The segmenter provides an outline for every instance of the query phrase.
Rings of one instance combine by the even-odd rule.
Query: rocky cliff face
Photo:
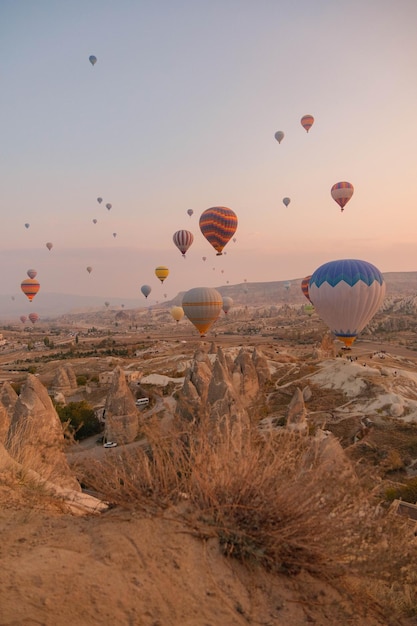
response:
[[[76,376],[73,369],[71,365],[67,364],[59,366],[57,370],[51,386],[51,388],[55,394],[59,394],[68,395],[77,389],[77,383]]]
[[[64,437],[61,423],[46,389],[36,376],[29,374],[19,396],[16,401],[7,436],[6,447],[9,453],[13,458],[24,466],[36,471],[45,478],[62,487],[80,491],[80,486],[70,470],[63,450],[64,444]]]
[[[192,422],[199,422],[206,420],[217,426],[224,424],[232,425],[237,423],[244,428],[249,425],[249,417],[247,409],[259,393],[261,386],[269,376],[269,370],[266,358],[256,351],[250,352],[242,349],[234,361],[218,348],[213,364],[207,354],[201,351],[196,352],[189,368],[186,373],[183,387],[178,394],[176,412],[176,419]]]
[[[123,371],[121,367],[117,367],[114,371],[112,381],[105,405],[105,436],[108,441],[114,441],[121,444],[125,444],[134,441],[139,432],[139,413],[132,393],[129,388]]]
[[[1,387],[0,392],[0,443],[5,444],[7,437],[15,405],[18,398],[17,394],[11,385],[6,380]]]

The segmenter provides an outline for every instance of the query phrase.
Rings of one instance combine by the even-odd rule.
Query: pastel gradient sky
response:
[[[417,271],[417,216],[415,194],[417,183],[417,1],[411,0],[139,0],[2,0],[0,4],[1,138],[0,232],[1,294],[18,294],[27,269],[36,267],[42,291],[120,298],[141,298],[140,287],[146,283],[153,287],[151,301],[192,287],[293,279],[310,274],[322,263],[339,258],[359,258],[375,264],[381,271]],[[228,243],[224,257],[218,257],[199,231],[198,220],[202,211],[218,204],[234,209],[240,219],[235,242]],[[356,189],[343,214],[330,195],[331,185],[346,179]],[[173,232],[186,227],[196,236],[185,261],[172,243]],[[154,275],[155,266],[168,265],[171,273],[162,287]],[[312,113],[316,121],[308,135],[300,125],[301,116]],[[280,146],[273,137],[277,129],[286,133]],[[88,59],[93,53],[99,60],[93,68]],[[284,196],[292,198],[288,209],[281,203]],[[50,253],[44,245],[49,240],[55,245]]]

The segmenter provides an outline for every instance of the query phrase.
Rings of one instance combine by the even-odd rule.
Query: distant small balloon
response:
[[[92,220],[95,225],[97,223],[97,219],[93,218],[95,219]]]
[[[193,209],[189,209],[188,208],[187,213],[190,217],[192,216],[194,212]]]
[[[30,224],[29,223],[25,223],[25,227],[27,230],[30,226]]]
[[[202,259],[204,261],[206,261],[207,257],[205,256],[203,256]]]
[[[91,266],[87,266],[87,267],[86,269],[89,274],[91,273],[93,268]]]
[[[113,233],[113,237],[116,238],[117,237],[117,233]]]
[[[310,129],[314,123],[314,117],[311,115],[304,115],[301,119],[300,123],[306,131],[308,133]]]
[[[284,137],[285,136],[283,131],[277,131],[274,136],[275,136],[275,138],[278,142],[280,144]]]
[[[99,197],[98,196],[97,201],[100,205],[101,204],[103,200],[103,198]]]
[[[50,251],[52,249],[53,245],[51,242],[47,242],[46,245],[47,249]]]
[[[106,301],[104,304],[106,307],[107,309],[109,307],[110,303]]]
[[[112,204],[108,203],[107,202],[106,207],[109,211],[112,207]]]
[[[144,284],[146,285],[142,285],[141,290],[142,293],[146,299],[151,292],[152,291],[151,286]]]
[[[90,55],[89,58],[89,60],[93,67],[96,64],[97,60],[96,56],[92,55]]]
[[[23,315],[21,315],[20,318],[19,318],[22,323],[25,324],[27,320],[27,316]]]
[[[288,197],[284,197],[283,200],[282,200],[285,206],[288,207],[289,203],[290,205],[291,199]]]
[[[30,313],[28,317],[30,321],[34,324],[38,321],[39,317],[39,315],[38,314],[33,312],[34,313]]]
[[[29,278],[34,279],[36,277],[37,273],[38,272],[34,269],[28,269],[27,272],[27,276],[28,274]]]

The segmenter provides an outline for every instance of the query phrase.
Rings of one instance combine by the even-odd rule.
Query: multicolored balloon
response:
[[[34,324],[39,320],[39,316],[38,314],[33,312],[28,315],[28,319]]]
[[[288,197],[284,197],[282,201],[285,206],[288,207],[289,203],[290,205],[291,199]]]
[[[238,221],[236,214],[229,208],[221,206],[210,208],[204,211],[200,217],[199,224],[202,233],[216,251],[218,256],[222,254],[222,250],[236,232]]]
[[[309,275],[302,279],[301,284],[301,290],[305,297],[311,302],[309,294],[309,284],[311,277],[311,275]]]
[[[185,259],[186,253],[193,242],[194,238],[193,234],[187,230],[180,230],[175,232],[173,236],[173,241],[176,246],[180,251]]]
[[[220,294],[216,289],[204,287],[198,287],[189,290],[184,294],[182,302],[182,307],[186,316],[193,324],[199,332],[201,337],[204,337],[208,330],[217,319],[222,309],[223,304],[223,300]]]
[[[145,284],[146,285],[142,285],[141,290],[142,293],[145,297],[146,298],[148,297],[152,290],[150,286]]]
[[[169,274],[169,269],[165,266],[158,266],[155,270],[155,274],[162,284]]]
[[[306,130],[307,134],[314,123],[314,117],[311,115],[305,115],[301,118],[300,122],[303,127]]]
[[[223,304],[222,308],[225,314],[227,314],[233,304],[233,300],[231,297],[225,296],[223,298]]]
[[[285,136],[283,131],[277,131],[274,136],[275,138],[278,142],[280,144],[284,137]]]
[[[351,198],[354,192],[354,188],[352,184],[346,181],[342,181],[337,183],[332,186],[331,191],[331,196],[340,207],[343,213],[344,208],[347,203]]]
[[[96,64],[97,60],[96,56],[92,55],[90,55],[89,58],[89,60],[93,67]]]
[[[171,315],[173,318],[177,323],[183,319],[184,315],[184,311],[182,307],[180,306],[173,306],[170,311]]]
[[[32,279],[34,279],[37,275],[37,271],[34,269],[28,269],[27,272],[28,277]]]
[[[31,302],[40,289],[40,284],[37,280],[29,278],[21,282],[21,288],[22,292],[26,295],[30,302]]]
[[[53,244],[52,242],[48,242],[47,241],[46,246],[49,251],[51,251],[52,247],[53,249]]]
[[[329,262],[316,269],[309,282],[309,295],[317,313],[329,327],[336,337],[342,341],[348,349],[351,346],[358,335],[373,317],[380,307],[384,299],[386,286],[381,272],[372,264],[361,260],[348,259]]]

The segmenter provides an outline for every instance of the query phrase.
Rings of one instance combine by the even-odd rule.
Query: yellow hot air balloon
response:
[[[197,329],[203,338],[208,330],[217,319],[222,309],[223,303],[222,297],[216,289],[204,287],[199,287],[188,290],[184,295],[182,302],[182,307],[186,316],[193,324]]]
[[[171,308],[170,312],[174,320],[178,323],[184,316],[184,311],[182,307],[180,306],[175,306]]]
[[[155,270],[155,274],[162,284],[169,274],[169,269],[165,266],[158,266]]]

